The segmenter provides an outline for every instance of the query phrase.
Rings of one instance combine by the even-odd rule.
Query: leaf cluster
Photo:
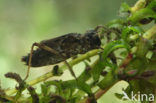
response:
[[[124,90],[130,97],[130,92],[133,91],[136,93],[139,91],[145,94],[151,93],[155,94],[156,86],[156,81],[155,83],[156,75],[156,67],[155,63],[156,59],[156,43],[155,36],[156,32],[152,31],[155,26],[155,22],[156,18],[156,0],[147,0],[142,4],[138,5],[140,0],[132,7],[125,3],[122,4],[119,12],[120,16],[118,19],[114,20],[103,26],[99,26],[96,28],[101,39],[102,45],[101,44],[102,49],[99,49],[96,53],[98,59],[94,62],[90,62],[90,56],[86,56],[82,59],[83,56],[78,57],[79,59],[77,63],[81,62],[85,62],[85,68],[83,72],[75,79],[63,81],[61,80],[52,80],[44,81],[41,85],[41,93],[37,93],[33,87],[21,79],[19,75],[14,73],[10,73],[6,74],[6,77],[14,79],[18,82],[19,86],[15,88],[18,90],[15,96],[9,96],[1,89],[2,93],[0,93],[0,101],[4,102],[4,101],[9,103],[16,102],[20,102],[25,103],[29,102],[36,103],[97,103],[97,99],[101,97],[100,93],[104,94],[104,93],[119,81],[123,80],[129,83],[129,86]],[[51,73],[55,76],[61,76],[64,70],[59,67],[55,68]],[[25,88],[28,90],[30,94],[28,98],[24,97],[22,94]],[[154,25],[149,31],[144,30],[144,26],[149,24]],[[117,98],[122,98],[123,95],[116,93]],[[141,101],[144,102],[149,103],[146,101]]]

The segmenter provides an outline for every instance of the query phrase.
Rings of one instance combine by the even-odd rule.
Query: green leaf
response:
[[[120,12],[126,12],[130,10],[130,6],[126,3],[122,3],[120,8]]]
[[[150,41],[141,37],[137,44],[136,43],[137,47],[137,51],[136,54],[137,56],[143,58],[141,57],[145,57],[150,48],[151,46],[152,48],[152,45]]]
[[[44,83],[46,87],[48,87],[52,85],[56,86],[58,88],[56,89],[59,94],[62,95],[63,94],[62,91],[62,86],[61,85],[62,81],[48,81]]]
[[[124,22],[124,21],[120,19],[116,19],[112,21],[107,24],[108,27],[111,28],[119,28],[119,29],[123,28],[124,24],[123,26]]]
[[[102,80],[97,84],[101,89],[105,89],[113,85],[117,80],[117,79],[114,74],[113,70],[111,71],[105,76],[103,80]]]
[[[85,92],[90,96],[94,95],[93,94],[91,90],[91,86],[90,86],[86,83],[82,81],[77,81],[77,85],[79,89]]]
[[[135,58],[131,60],[131,61],[128,65],[124,70],[126,70],[124,72],[129,76],[133,76],[141,73],[145,70],[147,65],[147,61],[146,58],[142,57],[143,58],[137,57],[135,57]]]
[[[129,45],[123,41],[118,41],[120,40],[116,41],[113,41],[107,44],[105,48],[104,49],[103,54],[102,52],[102,57],[105,61],[107,57],[113,50],[120,48],[126,48],[128,51],[130,49]]]
[[[106,64],[104,60],[99,60],[98,62],[94,67],[93,69],[92,67],[91,74],[93,78],[95,83],[98,82],[98,81],[100,77],[101,72],[102,72],[105,67],[105,63]]]
[[[129,10],[130,12],[130,8],[128,4],[124,3],[122,3],[120,7],[119,14],[121,18],[122,16],[122,19],[127,19],[127,16],[128,18],[130,14]]]
[[[70,80],[66,81],[63,81],[62,85],[63,89],[70,88],[77,88],[77,85],[76,80]]]
[[[138,11],[135,12],[128,20],[129,20],[133,23],[136,23],[142,19],[151,17],[152,18],[156,19],[156,13],[152,10],[148,8],[143,8],[145,9],[142,9]]]
[[[152,9],[154,9],[156,6],[156,1],[154,0],[150,2],[147,6],[147,8]]]
[[[113,50],[120,48],[127,48],[125,49],[129,50],[129,45],[127,44],[123,41],[113,41],[111,42],[106,45],[102,54],[102,59],[98,61],[98,62],[95,66],[91,71],[91,73],[95,82],[98,82],[101,72],[103,71],[106,65],[109,66],[113,69],[114,67],[114,65],[112,65],[107,61],[107,57],[112,51],[113,53]]]
[[[92,95],[91,87],[86,83],[84,81],[76,80],[78,81],[74,80],[68,80],[70,81],[66,81],[62,83],[62,87],[65,88],[75,88],[76,90],[76,88],[81,90],[85,92],[89,95]]]
[[[122,36],[121,36],[124,41],[127,42],[128,40],[128,38],[130,34],[134,34],[137,33],[138,35],[142,33],[143,33],[143,31],[140,27],[136,26],[127,26],[129,27],[125,27],[122,31]]]
[[[92,71],[91,67],[87,67],[85,69],[78,78],[78,80],[86,82],[84,81],[87,81],[91,76],[91,69]],[[89,68],[90,70],[87,69]]]
[[[50,87],[43,84],[41,84],[41,91],[43,96],[47,96],[49,92],[50,88]]]
[[[131,90],[133,90],[136,94],[139,90],[141,93],[148,94],[154,93],[154,89],[152,85],[152,84],[145,80],[133,80],[129,82]]]
[[[154,85],[155,85],[156,88],[156,53],[154,53],[150,61],[149,60],[149,64],[147,66],[146,70],[148,71],[152,71],[152,74],[150,74],[150,77],[145,79],[149,80],[148,81]]]
[[[131,99],[131,95],[130,95],[133,90],[134,94],[139,94],[140,91],[140,94],[148,94],[146,95],[153,94],[154,96],[154,88],[152,84],[147,81],[142,79],[143,80],[133,80],[129,82],[130,86],[129,84],[130,87],[128,88],[131,88],[131,91],[129,91],[130,94],[129,95]],[[140,102],[143,103],[148,103],[150,102],[143,100],[145,101]]]
[[[136,93],[135,99],[136,98],[138,100],[137,94],[139,96],[140,94],[140,99],[142,94],[147,94],[145,95],[149,96],[149,94],[153,94],[154,96],[154,88],[152,84],[147,81],[143,79],[139,79],[141,80],[133,80],[129,81],[129,86],[124,90],[123,90],[127,95],[130,100]],[[126,95],[122,94],[116,93],[115,95],[120,99],[123,99],[121,98]],[[146,101],[145,98],[143,98],[144,100],[140,102],[143,103],[149,103],[149,101]],[[133,92],[133,95],[132,94]]]

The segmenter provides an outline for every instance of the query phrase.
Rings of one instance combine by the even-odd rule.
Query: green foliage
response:
[[[110,87],[117,81],[117,77],[115,77],[115,72],[114,74],[113,70],[109,71],[109,73],[103,78],[104,79],[100,81],[97,85],[102,89],[106,89]]]
[[[98,27],[98,34],[101,38],[101,41],[104,42],[101,46],[102,48],[97,51],[99,52],[91,51],[85,55],[81,56],[76,59],[74,63],[68,63],[72,66],[80,62],[84,61],[86,65],[84,71],[75,79],[63,81],[61,80],[48,80],[41,84],[41,92],[37,93],[33,87],[28,83],[21,79],[21,78],[18,74],[10,73],[5,76],[14,79],[18,82],[19,86],[18,86],[16,95],[14,96],[7,95],[6,93],[0,94],[0,101],[19,102],[24,102],[28,101],[34,103],[89,103],[96,103],[96,100],[101,97],[97,94],[100,92],[101,94],[101,89],[105,91],[109,89],[119,81],[122,80],[126,81],[130,84],[124,91],[130,96],[131,91],[134,91],[135,94],[139,91],[146,94],[153,93],[154,95],[156,88],[156,84],[155,79],[156,75],[155,54],[156,46],[155,37],[156,31],[155,33],[156,24],[148,31],[144,30],[143,25],[150,23],[151,21],[155,21],[156,17],[156,10],[155,12],[156,1],[154,0],[149,1],[145,1],[147,5],[143,8],[138,7],[135,12],[131,13],[131,9],[129,5],[125,3],[122,4],[120,10],[121,18],[113,21],[104,26]],[[64,70],[60,67],[54,66],[53,71],[48,73],[49,75],[45,79],[37,78],[36,83],[43,81],[53,76],[61,76]],[[88,58],[95,55],[99,55],[99,58],[95,62],[91,62]],[[23,97],[22,92],[26,89],[30,92],[29,98]],[[123,96],[123,94],[117,94],[116,92],[116,96],[121,99]],[[152,52],[151,58],[147,57],[148,51]],[[120,50],[121,54],[117,55],[116,50]],[[123,47],[125,49],[124,54],[126,55],[122,55],[122,51]],[[121,14],[127,12],[129,15],[122,15]],[[144,101],[140,101],[143,103],[148,103],[150,102]],[[89,60],[90,64],[85,61],[85,59]],[[43,75],[42,77],[47,76],[47,75]],[[139,6],[137,3],[135,6]]]

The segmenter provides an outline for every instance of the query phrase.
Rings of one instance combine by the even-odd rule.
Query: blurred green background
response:
[[[32,43],[41,41],[42,40],[51,38],[68,33],[72,32],[76,32],[83,33],[87,30],[95,27],[98,25],[103,25],[116,18],[118,18],[118,11],[122,2],[126,2],[130,5],[133,5],[137,0],[0,0],[0,78],[2,87],[5,88],[14,87],[16,83],[14,81],[4,78],[4,74],[8,72],[14,72],[18,73],[23,77],[25,76],[27,67],[20,61],[21,57],[27,54],[30,50]],[[99,100],[99,103],[107,102],[108,103],[113,103],[118,101],[121,103],[113,94],[116,90],[121,90],[121,87],[125,87],[126,83],[122,82],[115,86],[112,90],[105,94],[101,100]],[[47,69],[40,68],[36,68],[31,70],[31,75],[29,80],[38,76],[46,72],[52,68],[47,66]]]

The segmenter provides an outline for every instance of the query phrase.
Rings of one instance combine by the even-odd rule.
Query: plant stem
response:
[[[94,56],[100,52],[101,50],[100,49],[96,49],[96,50],[89,51],[88,53],[84,54],[81,56],[69,62],[70,65],[72,66],[79,63],[80,62],[90,57]],[[53,76],[52,72],[47,72],[49,73],[44,74],[41,76],[35,79],[28,82],[26,83],[30,85],[31,85],[31,86],[43,81],[47,80],[48,78],[53,77]],[[149,40],[150,39],[154,36],[155,33],[156,35],[156,25],[154,25],[154,26],[144,33],[143,38],[144,36],[144,38]],[[5,91],[7,95],[11,95],[17,92],[18,91],[14,88],[15,89],[12,89]],[[59,68],[63,70],[63,71],[67,69],[66,65],[64,65]]]
[[[132,14],[141,9],[142,8],[144,8],[146,4],[146,0],[138,0],[136,4],[131,8],[131,12]]]
[[[97,55],[101,50],[102,49],[97,49],[90,51],[85,54],[84,54],[77,58],[69,62],[70,67],[71,66],[75,65],[84,60],[90,57]],[[28,85],[32,85],[31,86],[43,81],[44,81],[54,76],[52,72],[48,72],[48,73],[41,75],[43,76],[38,77],[35,79],[28,82],[27,83]],[[11,95],[17,92],[18,91],[14,88],[15,89],[11,89],[4,92],[8,95]],[[60,69],[63,71],[67,69],[67,67],[65,64],[61,66]]]
[[[121,81],[117,81],[115,82],[110,86],[107,88],[103,90],[103,89],[96,90],[98,91],[95,93],[95,99],[98,100],[102,95],[103,97],[103,93],[104,94],[111,88],[113,87],[111,86],[113,86],[117,83]],[[88,97],[86,98],[85,98],[78,103],[91,103],[89,102],[88,102],[90,98]]]
[[[143,37],[146,39],[150,40],[153,36],[154,38],[154,36],[156,33],[156,23],[154,26],[144,33]]]
[[[150,40],[156,33],[156,25],[154,25],[154,26],[145,32],[143,36],[144,38]],[[105,90],[100,89],[96,92],[95,96],[96,100],[98,99],[105,93],[109,90],[109,88],[113,87],[111,85],[110,87],[105,89]],[[90,98],[86,98],[84,99],[78,103],[88,103],[89,99]],[[138,47],[133,47],[132,49],[134,49],[135,48],[135,50],[132,52],[135,53],[136,52],[136,49]],[[136,38],[135,37],[135,39],[136,39]],[[114,84],[115,84],[115,83],[114,82]]]
[[[90,57],[97,55],[99,51],[100,53],[101,49],[97,49],[95,50],[89,51],[88,53],[84,54],[77,58],[69,62],[70,67],[71,66],[75,66],[73,65],[77,64],[82,61]],[[27,83],[28,85],[32,85],[31,86],[43,81],[44,81],[54,76],[52,72],[47,72],[49,73],[44,74],[41,76],[35,79],[28,82]],[[144,7],[145,7],[146,1],[147,0],[138,0],[138,1],[131,9],[132,14],[136,12],[138,10]],[[156,25],[154,25],[154,26],[144,33],[143,37],[146,39],[150,40],[156,33]],[[107,90],[100,90],[95,94],[96,98],[97,99],[101,97],[109,88],[105,89]],[[14,88],[14,89],[7,90],[4,92],[8,95],[11,95],[17,92],[18,91]],[[59,68],[63,71],[67,69],[67,66],[65,65],[63,65]],[[81,103],[85,103],[87,102],[83,102]]]

